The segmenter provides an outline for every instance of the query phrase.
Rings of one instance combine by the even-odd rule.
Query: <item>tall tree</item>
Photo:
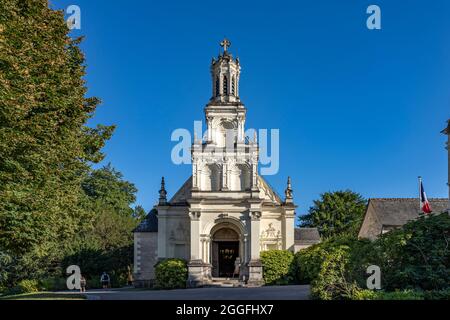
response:
[[[308,214],[299,217],[301,227],[317,227],[322,237],[328,237],[345,234],[353,236],[356,236],[365,212],[367,202],[360,194],[348,190],[344,191],[329,192],[321,194],[320,200],[315,200],[313,205],[309,210]]]
[[[93,171],[85,178],[82,184],[83,188],[87,195],[86,208],[93,213],[92,228],[79,233],[73,245],[71,254],[66,257],[63,265],[75,264],[79,265],[85,276],[89,278],[97,278],[102,271],[107,271],[114,276],[115,280],[125,279],[128,269],[132,265],[133,253],[133,236],[132,231],[140,221],[140,215],[136,216],[136,210],[131,207],[136,198],[137,189],[133,184],[123,179],[122,174],[111,166],[109,165]],[[138,211],[143,210],[141,206],[137,206]]]
[[[89,168],[89,163],[101,161],[103,156],[100,150],[113,131],[113,127],[100,126],[93,128],[86,127],[86,122],[93,114],[99,102],[97,98],[87,98],[86,93],[84,57],[79,47],[81,39],[71,39],[68,34],[69,30],[65,21],[63,12],[50,9],[46,0],[1,0],[0,5],[0,250],[18,260],[32,262],[43,261],[44,265],[56,259],[70,242],[72,238],[90,222],[90,211],[84,209],[85,194],[80,185]],[[36,266],[26,271],[30,273],[37,270]]]

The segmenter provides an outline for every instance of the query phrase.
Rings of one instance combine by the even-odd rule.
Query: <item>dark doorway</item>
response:
[[[224,241],[222,242],[218,242],[218,253],[219,273],[219,277],[223,277],[232,278],[235,267],[235,262],[239,255],[239,241]]]

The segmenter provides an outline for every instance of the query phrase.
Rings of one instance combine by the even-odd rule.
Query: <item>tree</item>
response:
[[[134,210],[133,215],[135,219],[139,222],[141,222],[146,218],[147,214],[145,210],[142,206],[138,205],[134,208]]]
[[[88,172],[90,164],[102,160],[103,155],[100,151],[113,132],[114,127],[100,126],[91,129],[85,124],[93,114],[99,102],[97,98],[86,97],[87,88],[83,79],[85,74],[84,57],[79,48],[81,39],[71,39],[68,35],[69,31],[62,12],[50,9],[46,0],[2,0],[0,4],[0,236],[0,250],[9,256],[20,269],[14,276],[33,277],[52,268],[59,261],[78,233],[89,227],[93,213],[85,208],[85,194],[80,184]]]
[[[344,191],[328,192],[321,195],[321,199],[314,201],[314,205],[309,210],[308,214],[299,217],[301,227],[317,227],[322,237],[330,237],[345,234],[356,236],[364,215],[366,208],[367,201],[359,194],[348,190]]]
[[[126,279],[128,268],[133,262],[133,229],[138,225],[140,216],[136,216],[136,210],[130,207],[135,202],[137,189],[133,184],[123,179],[123,175],[109,164],[99,169],[94,170],[83,180],[82,186],[87,198],[85,203],[86,209],[92,213],[91,227],[80,233],[74,242],[70,252],[65,258],[63,263],[64,267],[73,264],[79,265],[84,275],[89,279],[97,279],[101,272],[106,271],[112,276],[115,285],[121,285]],[[138,210],[143,210],[141,206],[137,206]]]
[[[91,201],[100,201],[102,205],[110,208],[117,214],[129,217],[133,215],[133,209],[129,206],[135,202],[137,190],[133,183],[123,180],[123,175],[109,164],[100,169],[91,172],[82,183],[83,189]]]

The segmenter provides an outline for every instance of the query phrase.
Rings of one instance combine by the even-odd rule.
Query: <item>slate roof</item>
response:
[[[158,222],[157,211],[156,209],[152,209],[148,214],[144,220],[132,231],[135,232],[142,232],[140,233],[149,232],[158,232]]]
[[[367,208],[363,223],[360,230],[359,237],[363,238],[374,239],[380,235],[384,228],[391,228],[400,227],[410,221],[418,218],[420,213],[420,204],[418,198],[383,198],[381,199],[370,199]],[[432,210],[437,213],[444,212],[448,207],[448,199],[429,199]]]
[[[304,244],[302,245],[314,244],[319,243],[321,240],[319,232],[317,228],[295,228],[294,233],[295,231],[294,236],[295,244]]]
[[[420,211],[420,203],[418,198],[394,198],[392,199],[371,199],[369,200],[381,222],[385,225],[400,226],[411,220],[418,218]],[[448,199],[429,199],[432,210],[438,213],[445,211],[448,205]]]

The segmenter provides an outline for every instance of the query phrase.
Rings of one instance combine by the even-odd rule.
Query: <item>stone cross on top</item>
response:
[[[224,50],[224,52],[227,52],[228,48],[231,46],[231,42],[228,39],[224,38],[224,39],[220,44],[221,48],[222,46]]]

